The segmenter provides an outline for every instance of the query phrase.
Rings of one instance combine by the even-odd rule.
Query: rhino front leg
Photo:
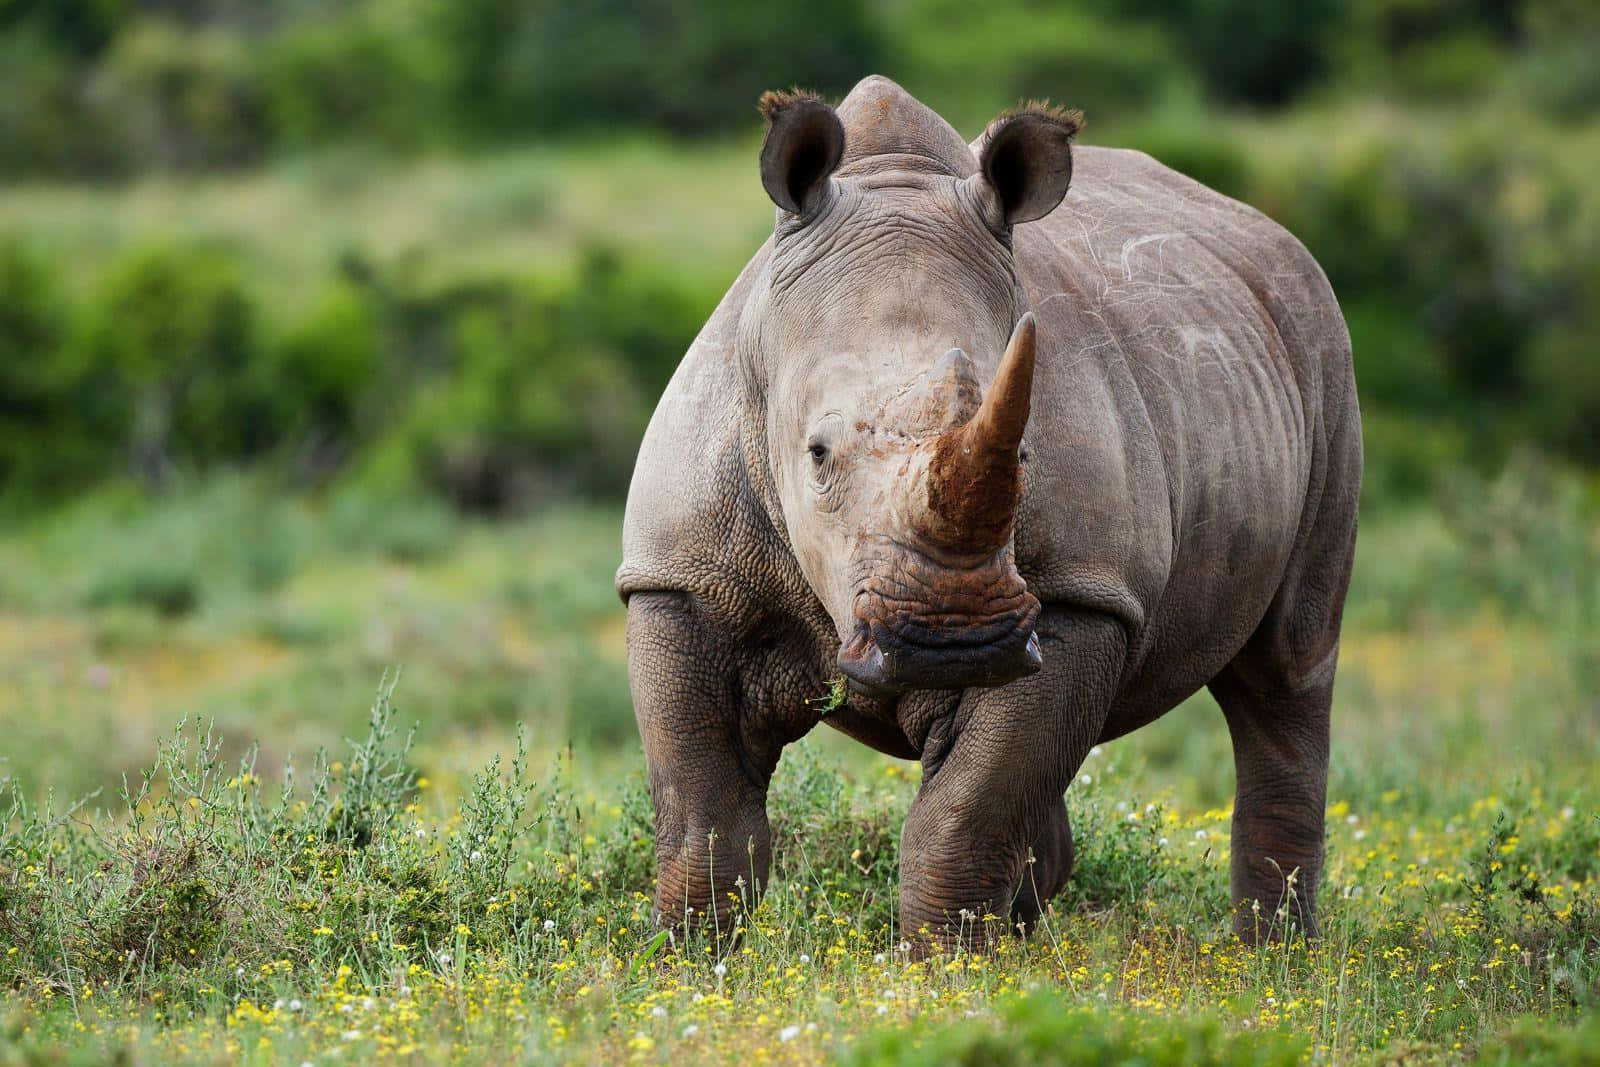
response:
[[[727,933],[741,906],[753,906],[767,883],[771,853],[771,836],[766,807],[767,788],[783,745],[810,726],[791,716],[805,713],[806,675],[782,660],[780,649],[744,652],[706,608],[685,593],[634,593],[628,604],[628,652],[630,685],[647,764],[656,825],[657,883],[655,903],[658,922],[673,925],[682,922]],[[820,692],[820,684],[812,680],[810,692]]]
[[[1022,924],[1024,931],[1030,931],[1043,913],[1045,904],[1064,888],[1074,862],[1074,841],[1065,801],[1060,799],[1047,819],[1045,829],[1031,847],[1031,855],[1024,869],[1012,903],[1011,914],[1013,925]]]
[[[923,747],[924,781],[906,821],[901,850],[901,923],[904,934],[921,948],[983,942],[1009,927],[1013,906],[1036,915],[1041,902],[1061,886],[1070,860],[1070,837],[1061,796],[1100,732],[1123,666],[1125,643],[1123,626],[1106,616],[1050,610],[1038,622],[1044,665],[1039,673],[998,688],[968,691],[949,720],[934,724]],[[1037,888],[1021,894],[1030,846],[1042,847],[1047,869],[1036,872]]]

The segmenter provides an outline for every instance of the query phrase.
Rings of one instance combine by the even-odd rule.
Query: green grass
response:
[[[1592,492],[1575,480],[1526,469],[1457,490],[1476,505],[1377,514],[1365,523],[1340,670],[1321,942],[1248,950],[1228,934],[1227,833],[1232,787],[1227,733],[1210,699],[1199,696],[1149,728],[1094,752],[1068,796],[1081,847],[1073,880],[1033,939],[1004,941],[1000,954],[907,962],[894,933],[898,833],[919,772],[822,729],[787,753],[774,784],[774,884],[736,946],[662,941],[650,921],[650,816],[626,690],[621,608],[610,589],[620,519],[602,508],[491,526],[353,491],[287,501],[251,479],[219,480],[157,505],[110,492],[0,537],[0,773],[11,805],[0,863],[0,1062],[335,1062],[384,1055],[410,1062],[852,1059],[855,1063],[1112,1062],[1572,1062],[1600,1055],[1600,804],[1592,629],[1600,551]],[[402,674],[369,711],[373,684],[393,664]]]

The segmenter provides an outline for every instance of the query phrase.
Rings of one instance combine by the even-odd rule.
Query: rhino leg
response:
[[[1065,801],[1060,800],[1048,818],[1045,829],[1032,846],[1030,861],[1025,868],[1012,903],[1011,916],[1013,925],[1020,924],[1029,932],[1043,913],[1045,903],[1064,888],[1074,862],[1074,840]]]
[[[1237,783],[1231,847],[1231,895],[1235,905],[1234,928],[1246,943],[1285,937],[1292,929],[1313,937],[1317,935],[1316,897],[1323,859],[1332,676],[1302,689],[1273,684],[1247,674],[1236,663],[1209,686],[1226,714],[1234,749]]]
[[[1323,858],[1331,706],[1343,610],[1354,558],[1362,454],[1359,415],[1352,395],[1340,408],[1319,451],[1324,458],[1307,492],[1308,510],[1277,594],[1251,639],[1209,685],[1227,719],[1234,749],[1237,781],[1232,836],[1231,877],[1236,932],[1248,942],[1285,936],[1289,923],[1310,937],[1319,934],[1316,900]]]
[[[783,745],[804,733],[816,717],[804,698],[824,690],[822,681],[798,667],[782,641],[749,649],[728,635],[728,628],[686,594],[664,593],[634,593],[628,605],[629,675],[635,710],[647,762],[650,791],[655,810],[657,866],[656,913],[658,922],[728,932],[740,911],[755,904],[767,882],[771,857],[771,835],[766,809],[767,788]],[[769,631],[782,636],[775,624]]]
[[[1007,930],[1018,888],[1024,881],[1030,847],[1043,845],[1048,862],[1032,901],[1022,898],[1017,905],[1034,909],[1063,882],[1071,854],[1062,794],[1102,729],[1123,665],[1125,642],[1123,626],[1106,616],[1048,609],[1037,624],[1044,664],[1039,673],[998,688],[967,691],[950,716],[933,724],[923,745],[924,780],[905,823],[901,851],[901,922],[903,934],[925,952],[930,946],[985,943]]]

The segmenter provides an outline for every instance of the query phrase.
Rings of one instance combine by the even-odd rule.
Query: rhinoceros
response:
[[[1002,114],[969,146],[946,121],[887,78],[868,77],[834,108],[807,92],[767,93],[759,178],[777,209],[774,232],[744,268],[678,366],[645,432],[628,496],[617,590],[627,605],[629,676],[655,812],[658,922],[728,922],[767,882],[772,844],[765,798],[782,749],[822,722],[892,756],[921,761],[922,775],[900,842],[900,925],[925,949],[966,941],[983,915],[1026,931],[1070,872],[1074,846],[1063,794],[1092,747],[1149,723],[1204,686],[1217,698],[1231,734],[1237,778],[1231,853],[1233,928],[1246,940],[1317,930],[1316,894],[1323,853],[1331,694],[1356,533],[1362,442],[1349,336],[1325,274],[1299,241],[1266,217],[1135,151],[1071,145],[1082,117],[1040,104]],[[850,695],[835,709],[815,700],[842,674]]]

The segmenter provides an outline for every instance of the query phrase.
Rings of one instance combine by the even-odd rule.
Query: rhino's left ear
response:
[[[761,178],[766,191],[777,206],[793,214],[809,214],[826,201],[831,189],[830,176],[840,163],[845,148],[845,132],[835,111],[814,94],[796,90],[789,92],[768,92],[761,97],[759,108],[769,124],[760,155]]]
[[[984,201],[997,229],[1042,218],[1056,208],[1066,194],[1072,174],[1071,140],[1084,124],[1081,112],[1031,103],[1020,109],[1005,113],[989,125],[981,139],[978,151],[980,172],[968,180]]]

